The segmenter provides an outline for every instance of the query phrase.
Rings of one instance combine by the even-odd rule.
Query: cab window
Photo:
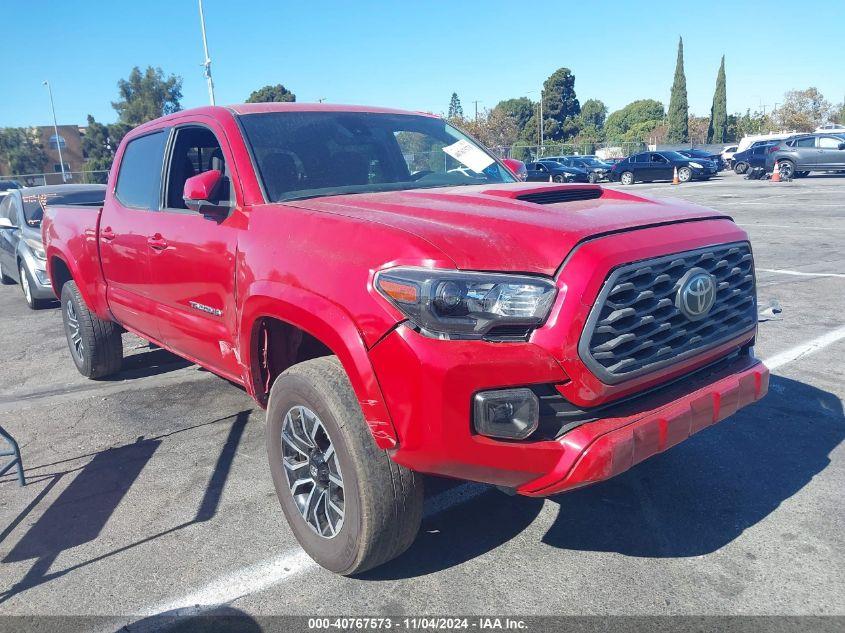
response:
[[[160,205],[162,164],[168,135],[162,130],[129,141],[122,156],[115,192],[116,197],[123,205],[137,209],[158,210]]]
[[[210,201],[216,204],[226,204],[230,202],[230,176],[220,143],[212,131],[207,128],[196,126],[177,129],[172,152],[169,159],[165,203],[165,209],[187,210],[183,197],[185,182],[191,177],[210,170],[219,170],[223,175],[222,183],[217,193],[217,199]]]

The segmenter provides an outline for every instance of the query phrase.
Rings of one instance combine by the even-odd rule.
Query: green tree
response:
[[[665,115],[663,104],[654,100],[647,99],[635,101],[612,113],[606,119],[604,129],[606,139],[610,142],[626,142],[643,140],[662,123]]]
[[[707,143],[725,143],[728,139],[728,120],[726,98],[726,82],[724,56],[723,54],[717,77],[707,134]]]
[[[182,78],[174,75],[165,78],[161,68],[148,67],[143,74],[137,66],[132,69],[128,78],[119,80],[118,85],[120,100],[112,102],[112,106],[118,114],[119,121],[133,127],[160,117],[181,110]]]
[[[679,41],[675,73],[670,98],[667,121],[668,128],[666,142],[671,143],[683,143],[689,141],[688,115],[689,117],[683,54],[683,41],[681,37]]]
[[[589,99],[581,106],[580,119],[583,126],[592,126],[597,129],[603,129],[608,111],[606,106],[601,100],[595,99]]]
[[[575,77],[568,68],[559,68],[544,82],[542,99],[543,105],[544,138],[556,141],[564,141],[575,136],[578,130],[577,118],[581,111],[580,105],[574,89]]]
[[[451,120],[456,119],[463,119],[464,114],[461,102],[456,92],[453,92],[451,98],[448,110],[447,118]]]
[[[521,97],[501,101],[493,108],[493,112],[498,112],[510,117],[513,119],[518,131],[521,136],[531,118],[535,115],[536,104],[526,97]]]
[[[834,111],[831,105],[815,87],[811,87],[804,90],[795,90],[785,93],[783,105],[773,115],[779,126],[786,130],[792,130],[802,132],[813,131],[816,127],[829,121],[834,116]]]
[[[276,85],[266,85],[259,89],[252,92],[246,100],[247,103],[287,102],[296,102],[296,95],[290,91],[281,83]]]
[[[43,147],[33,129],[25,128],[0,128],[0,159],[8,168],[10,175],[40,173],[48,159]]]

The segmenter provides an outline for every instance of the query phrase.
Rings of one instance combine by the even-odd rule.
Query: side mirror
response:
[[[223,174],[218,170],[208,170],[187,179],[183,189],[183,198],[187,208],[215,219],[222,219],[227,215],[230,209],[228,204],[222,205],[216,201],[223,183]]]
[[[838,147],[839,150],[845,150],[845,142],[843,142],[839,144]]]
[[[9,218],[4,217],[0,217],[0,230],[4,229],[13,230],[19,228],[13,224]]]

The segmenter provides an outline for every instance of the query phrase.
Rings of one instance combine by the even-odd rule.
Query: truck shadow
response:
[[[772,375],[769,395],[762,401],[668,451],[607,482],[550,499],[559,506],[557,518],[542,542],[563,549],[611,552],[640,557],[688,557],[712,553],[739,537],[745,530],[764,519],[783,502],[798,492],[830,463],[829,454],[845,438],[845,420],[842,403],[836,395],[787,378]],[[797,535],[782,534],[786,541]]]
[[[716,551],[765,518],[808,483],[830,463],[829,454],[845,438],[845,417],[840,399],[833,394],[787,378],[772,376],[769,395],[761,402],[607,482],[550,498],[545,502],[558,505],[556,517],[541,542],[556,548],[583,551],[611,552],[640,557],[691,557]],[[517,537],[539,516],[544,500],[505,496],[493,490],[468,503],[425,520],[415,544],[399,558],[360,577],[369,580],[400,579],[432,573],[469,561]],[[782,538],[789,541],[797,535],[783,533]]]

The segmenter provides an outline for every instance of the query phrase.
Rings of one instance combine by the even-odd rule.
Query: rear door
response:
[[[240,380],[241,372],[234,352],[237,323],[235,300],[235,259],[239,232],[244,225],[239,214],[241,195],[233,183],[240,182],[232,172],[231,152],[222,131],[212,119],[203,118],[204,125],[184,125],[174,129],[165,172],[164,204],[156,217],[152,245],[149,251],[151,282],[159,331],[163,342],[174,350],[226,376]],[[231,210],[225,219],[208,217],[187,208],[182,197],[185,182],[189,177],[215,168],[224,174],[224,184],[215,201]]]
[[[817,160],[816,164],[821,168],[828,169],[845,169],[845,149],[840,149],[841,145],[845,144],[845,140],[835,136],[818,136],[817,153]]]
[[[123,326],[151,340],[160,341],[155,316],[155,303],[151,296],[149,257],[151,235],[155,233],[156,219],[161,203],[161,179],[164,154],[170,130],[158,130],[135,138],[128,142],[119,160],[119,169],[113,194],[106,199],[100,219],[99,234],[100,256],[104,275],[107,282],[107,297],[110,310]]]

